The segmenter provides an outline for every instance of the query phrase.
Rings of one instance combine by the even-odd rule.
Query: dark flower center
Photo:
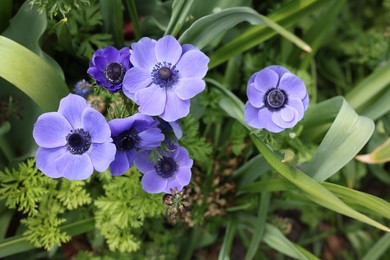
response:
[[[78,128],[73,130],[67,135],[66,139],[67,143],[66,145],[69,152],[73,154],[78,154],[80,155],[88,151],[91,145],[91,137],[89,133],[83,129],[82,128]]]
[[[105,69],[104,73],[107,80],[112,83],[115,84],[121,83],[123,79],[125,72],[125,68],[119,63],[114,62],[109,64],[105,67]]]
[[[288,100],[287,93],[286,95],[285,91],[277,88],[271,88],[271,89],[267,91],[264,97],[264,103],[267,108],[272,111],[277,111],[283,108],[287,102]]]
[[[163,178],[169,178],[173,176],[176,171],[178,167],[178,166],[174,159],[170,157],[164,156],[161,158],[160,158],[155,167],[158,175],[159,175]]]
[[[175,66],[170,63],[164,62],[158,62],[154,67],[151,74],[153,83],[161,87],[162,88],[168,88],[175,84],[177,82],[178,78],[178,71]]]
[[[113,137],[113,141],[116,146],[117,150],[125,152],[130,150],[133,149],[140,140],[139,135],[138,137],[138,132],[132,129],[125,131],[115,137]]]

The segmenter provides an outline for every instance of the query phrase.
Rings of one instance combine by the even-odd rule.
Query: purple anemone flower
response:
[[[115,93],[122,90],[122,82],[126,71],[130,69],[131,65],[130,60],[130,51],[128,47],[124,47],[118,51],[115,47],[110,46],[98,50],[94,53],[92,58],[90,62],[90,66],[87,71],[95,80],[97,85],[104,87],[112,93]]]
[[[193,160],[191,159],[187,150],[183,147],[177,146],[174,150],[162,152],[155,160],[151,159],[151,151],[143,151],[137,154],[135,162],[137,169],[144,174],[142,178],[142,188],[149,193],[160,193],[162,192],[169,193],[177,188],[178,191],[182,191],[183,187],[189,184],[191,177],[191,168],[193,164]]]
[[[89,106],[85,99],[77,95],[70,94],[61,100],[58,112],[51,112],[43,114],[38,118],[33,130],[33,136],[39,147],[36,154],[36,167],[49,177],[56,178],[63,177],[70,180],[81,180],[86,179],[91,176],[94,170],[101,172],[105,171],[115,156],[115,146],[112,142],[110,129],[103,115]]]
[[[205,82],[201,79],[206,75],[208,68],[209,58],[202,52],[194,46],[189,44],[181,45],[173,36],[167,35],[157,41],[149,38],[145,37],[132,45],[130,60],[134,67],[130,68],[126,73],[123,82],[123,91],[125,95],[134,101],[139,105],[139,111],[144,114],[152,116],[158,116],[168,122],[171,122],[188,115],[190,110],[190,99],[204,90]]]
[[[89,82],[84,79],[81,80],[76,83],[74,90],[76,92],[74,93],[80,96],[85,97],[91,93],[92,91],[92,86]]]
[[[114,161],[111,162],[110,167],[111,173],[114,175],[121,175],[134,165],[135,156],[138,149],[150,150],[159,147],[161,143],[165,138],[160,129],[157,127],[158,121],[149,116],[138,113],[129,117],[121,119],[114,119],[109,122],[108,123],[111,129],[112,138],[117,150]]]
[[[245,120],[250,126],[257,128],[264,128],[271,132],[277,133],[282,131],[287,128],[292,128],[303,118],[304,112],[307,109],[309,100],[304,81],[291,73],[286,68],[275,65],[267,67],[260,71],[252,75],[248,82],[247,92],[248,102],[246,103],[244,112]]]

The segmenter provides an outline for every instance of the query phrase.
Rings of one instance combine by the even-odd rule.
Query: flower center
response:
[[[175,66],[170,63],[164,62],[158,62],[154,67],[151,73],[153,83],[161,87],[162,88],[166,88],[170,87],[176,83],[178,79],[178,71]]]
[[[130,150],[133,149],[140,140],[139,135],[138,137],[138,132],[132,129],[125,131],[115,137],[113,137],[113,141],[116,146],[117,150],[125,152]]]
[[[160,158],[155,167],[156,167],[157,174],[161,176],[163,178],[169,178],[173,176],[173,175],[176,171],[178,167],[178,166],[174,159],[170,157],[164,156],[161,158]]]
[[[284,107],[288,100],[287,95],[284,90],[281,90],[277,88],[271,88],[271,89],[267,91],[264,97],[264,103],[266,107],[272,111],[276,111],[279,110]]]
[[[105,69],[104,73],[107,80],[113,84],[117,84],[122,82],[125,72],[125,68],[119,63],[114,62],[109,64],[105,67]]]
[[[78,128],[73,130],[67,135],[66,139],[67,143],[66,145],[69,152],[73,154],[78,154],[80,155],[88,151],[91,145],[91,137],[89,133],[83,129],[82,128]]]

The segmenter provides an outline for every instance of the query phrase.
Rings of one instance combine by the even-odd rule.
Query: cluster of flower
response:
[[[110,46],[96,51],[91,60],[88,72],[95,80],[96,84],[105,88],[112,93],[121,91],[138,105],[139,112],[129,117],[114,119],[107,123],[103,115],[90,107],[84,98],[71,94],[61,100],[58,112],[45,113],[39,117],[34,127],[33,135],[39,147],[36,156],[36,165],[43,173],[53,178],[64,177],[70,180],[81,180],[90,177],[94,170],[101,172],[109,167],[112,175],[122,175],[135,164],[138,170],[143,173],[142,184],[144,191],[151,193],[169,192],[173,190],[180,190],[190,182],[193,161],[185,148],[178,145],[182,130],[177,120],[188,115],[190,108],[190,99],[204,90],[205,84],[203,79],[208,69],[209,58],[193,45],[187,44],[181,45],[174,37],[167,35],[157,41],[146,37],[131,45],[120,50]],[[247,93],[249,100],[245,107],[245,119],[250,126],[257,128],[264,128],[272,132],[278,132],[294,126],[301,119],[308,105],[308,97],[304,82],[281,66],[270,66],[256,73],[249,79]],[[76,92],[85,95],[87,82],[80,82]],[[176,134],[168,135],[170,131]]]

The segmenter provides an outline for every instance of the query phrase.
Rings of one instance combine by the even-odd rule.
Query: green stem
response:
[[[137,11],[134,0],[126,0],[125,3],[129,13],[131,20],[133,23],[134,32],[135,36],[135,39],[138,40],[141,38],[140,26],[139,24]]]

